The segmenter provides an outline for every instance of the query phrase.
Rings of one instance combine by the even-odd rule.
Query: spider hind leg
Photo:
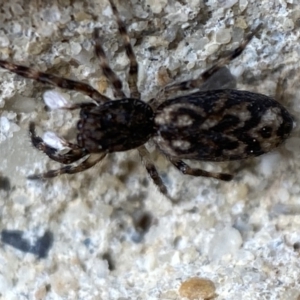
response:
[[[224,173],[220,173],[210,172],[197,168],[193,168],[188,165],[182,161],[178,159],[169,158],[170,162],[181,172],[186,175],[189,175],[198,177],[198,176],[215,178],[216,179],[226,181],[231,181],[233,177],[231,174]]]

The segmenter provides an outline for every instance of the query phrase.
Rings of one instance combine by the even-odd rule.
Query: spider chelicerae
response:
[[[233,179],[231,174],[210,172],[188,166],[182,159],[190,159],[208,161],[222,161],[246,158],[263,154],[278,146],[290,133],[293,121],[288,112],[276,101],[266,96],[245,91],[229,90],[200,91],[175,98],[177,91],[199,89],[209,78],[233,59],[240,55],[255,34],[262,26],[259,26],[233,51],[201,74],[198,78],[169,85],[163,88],[158,95],[147,103],[142,100],[137,86],[138,64],[125,26],[113,1],[109,0],[129,62],[128,84],[131,96],[124,95],[122,82],[110,67],[99,36],[99,29],[94,30],[95,51],[104,75],[113,88],[114,95],[117,100],[113,100],[100,93],[88,84],[37,71],[31,68],[0,60],[0,66],[24,77],[69,90],[74,90],[89,96],[93,102],[75,104],[67,102],[55,92],[46,92],[43,99],[51,109],[80,109],[80,119],[77,124],[77,143],[72,143],[62,138],[51,137],[70,150],[64,154],[36,134],[34,122],[30,122],[29,129],[32,145],[53,160],[66,165],[58,169],[28,176],[29,179],[39,179],[50,178],[63,174],[74,174],[90,168],[102,160],[108,153],[137,149],[145,168],[161,193],[169,197],[167,189],[156,169],[145,146],[148,141],[152,140],[159,151],[179,170],[184,174],[211,177],[227,181]],[[277,118],[281,120],[276,123],[272,121]],[[262,119],[265,113],[269,118]],[[72,163],[82,160],[78,165]]]

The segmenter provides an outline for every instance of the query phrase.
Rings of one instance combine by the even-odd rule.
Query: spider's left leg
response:
[[[93,153],[85,160],[78,165],[68,165],[59,169],[54,170],[50,170],[46,172],[41,174],[37,174],[29,175],[27,178],[31,180],[42,179],[51,178],[64,174],[73,174],[81,172],[86,170],[92,167],[103,159],[106,155],[106,153]]]
[[[168,158],[173,165],[180,171],[184,174],[187,175],[197,176],[210,177],[221,180],[225,181],[229,181],[232,180],[233,176],[230,174],[224,173],[220,173],[210,172],[197,168],[192,168],[181,160],[172,158]]]
[[[87,95],[94,100],[99,103],[103,103],[111,100],[100,93],[95,89],[87,83],[75,81],[73,80],[61,77],[47,73],[41,72],[25,66],[19,65],[2,60],[0,60],[0,67],[6,69],[23,77],[35,80],[45,84],[48,84],[59,87],[64,89],[77,91]]]
[[[245,39],[241,44],[228,55],[222,58],[215,64],[211,67],[202,73],[197,79],[179,82],[172,85],[166,86],[160,93],[164,99],[168,99],[173,94],[178,91],[181,91],[200,88],[203,83],[214,74],[231,61],[241,55],[244,50],[249,43],[257,32],[262,28],[262,24],[258,25]]]
[[[127,31],[125,24],[122,20],[116,7],[112,0],[109,0],[112,10],[117,22],[118,28],[120,34],[123,39],[124,47],[128,58],[130,62],[129,69],[129,77],[128,81],[130,92],[132,98],[140,99],[140,93],[138,90],[137,84],[138,74],[138,64],[132,47],[130,42],[130,38]]]
[[[169,195],[166,187],[158,173],[158,172],[150,157],[150,155],[148,151],[145,146],[141,146],[136,150],[138,150],[140,157],[147,171],[154,183],[158,188],[161,193],[167,197],[167,198],[172,199]]]
[[[44,153],[51,159],[60,163],[65,164],[69,164],[79,160],[80,159],[89,154],[89,152],[83,148],[82,148],[75,144],[69,142],[64,139],[60,138],[59,139],[56,135],[55,137],[56,141],[58,138],[58,144],[59,143],[66,147],[70,148],[70,151],[64,154],[60,154],[58,150],[58,149],[55,148],[49,145],[40,137],[36,135],[35,126],[35,125],[32,121],[29,126],[29,131],[32,145],[36,148]]]

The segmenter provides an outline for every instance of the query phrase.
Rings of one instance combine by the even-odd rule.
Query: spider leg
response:
[[[168,198],[171,199],[171,198],[168,193],[168,191],[160,176],[159,175],[157,170],[155,166],[150,157],[150,155],[148,151],[145,146],[141,146],[136,150],[138,150],[140,157],[147,171],[154,183],[158,188],[160,192]]]
[[[51,178],[64,174],[73,174],[81,172],[88,169],[92,167],[103,159],[106,155],[106,153],[93,153],[85,160],[78,165],[68,165],[64,167],[54,170],[50,170],[45,173],[40,174],[36,174],[28,176],[27,178],[31,180],[42,179]]]
[[[86,103],[82,102],[84,103],[77,103],[67,107],[60,107],[60,109],[65,110],[73,110],[85,108],[91,107],[95,107],[96,105],[93,103],[88,103],[84,102]]]
[[[122,90],[123,86],[121,80],[119,78],[110,67],[105,53],[101,44],[101,41],[99,35],[99,28],[95,28],[93,35],[93,38],[95,42],[95,52],[100,61],[100,66],[102,70],[104,75],[112,85],[114,88],[114,94],[116,98],[127,98]]]
[[[29,127],[29,131],[32,145],[36,148],[44,153],[51,159],[60,163],[65,164],[69,164],[74,162],[80,159],[89,154],[89,152],[83,148],[81,148],[77,145],[69,142],[61,138],[60,137],[60,142],[65,146],[71,149],[70,151],[64,154],[60,154],[57,149],[51,146],[44,142],[44,140],[40,137],[36,135],[35,126],[34,122],[30,122]]]
[[[229,181],[232,180],[233,176],[230,174],[222,173],[218,173],[210,172],[197,168],[192,168],[188,165],[182,161],[177,159],[172,158],[168,158],[173,165],[180,171],[184,174],[186,175],[199,176],[210,177],[225,181]]]
[[[295,83],[295,81],[286,80],[292,78],[297,78],[294,73],[295,73],[294,69],[290,69],[290,68],[282,72],[277,80],[275,94],[274,98],[280,103],[282,104],[286,102],[285,100],[287,97],[287,92],[291,86],[292,88]],[[289,83],[289,85],[287,85],[288,81]]]
[[[131,97],[138,99],[140,99],[140,92],[139,92],[137,87],[138,71],[138,64],[132,47],[130,42],[130,38],[127,31],[125,24],[122,20],[116,7],[112,0],[109,0],[112,10],[117,22],[119,32],[123,40],[125,50],[128,58],[130,62],[129,71],[129,77],[128,82],[131,95]]]
[[[25,78],[33,79],[42,83],[51,85],[59,87],[64,89],[77,91],[87,95],[97,102],[102,103],[110,100],[109,98],[103,95],[91,86],[85,83],[72,80],[54,75],[47,73],[41,72],[25,66],[14,64],[0,59],[0,67],[4,68]]]
[[[228,55],[222,58],[215,64],[211,67],[203,72],[197,79],[190,80],[177,83],[164,87],[160,93],[164,99],[168,99],[171,95],[180,90],[182,91],[192,89],[200,88],[203,83],[214,74],[227,64],[232,60],[241,55],[244,50],[255,34],[262,28],[262,24],[261,24],[255,28],[252,33],[249,34],[241,44]]]

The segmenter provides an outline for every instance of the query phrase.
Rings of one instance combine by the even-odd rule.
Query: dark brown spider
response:
[[[202,73],[199,78],[170,85],[166,87],[153,99],[148,104],[141,100],[137,85],[138,64],[124,23],[121,19],[113,1],[109,0],[112,10],[117,22],[119,32],[123,40],[125,50],[130,62],[129,75],[129,84],[130,94],[129,98],[124,94],[121,81],[110,67],[100,41],[98,29],[94,30],[95,51],[100,61],[100,66],[104,74],[113,87],[115,96],[118,100],[113,101],[85,83],[76,81],[37,71],[27,67],[0,60],[0,66],[26,78],[29,78],[66,89],[79,91],[89,96],[94,102],[68,105],[56,95],[47,95],[48,105],[53,108],[74,109],[80,109],[80,119],[77,125],[78,132],[76,145],[60,138],[60,143],[71,149],[68,153],[62,154],[54,147],[35,134],[35,123],[30,123],[29,130],[31,137],[32,144],[53,160],[63,164],[71,164],[42,174],[30,175],[28,179],[50,178],[63,174],[74,174],[85,170],[93,166],[104,158],[108,153],[137,149],[142,160],[151,178],[163,194],[168,195],[167,190],[154,165],[144,144],[152,139],[157,147],[174,166],[184,174],[211,177],[227,181],[233,179],[231,174],[208,172],[201,169],[188,166],[182,159],[190,159],[208,161],[220,161],[237,160],[260,155],[271,151],[285,140],[289,135],[293,127],[293,119],[286,109],[273,99],[263,95],[244,91],[225,89],[209,91],[199,91],[175,98],[171,98],[177,91],[197,89],[222,67],[241,54],[254,35],[259,30],[260,26],[247,36],[244,42],[227,56],[218,61],[215,65]],[[86,157],[84,161],[77,165],[72,165],[72,163]]]

